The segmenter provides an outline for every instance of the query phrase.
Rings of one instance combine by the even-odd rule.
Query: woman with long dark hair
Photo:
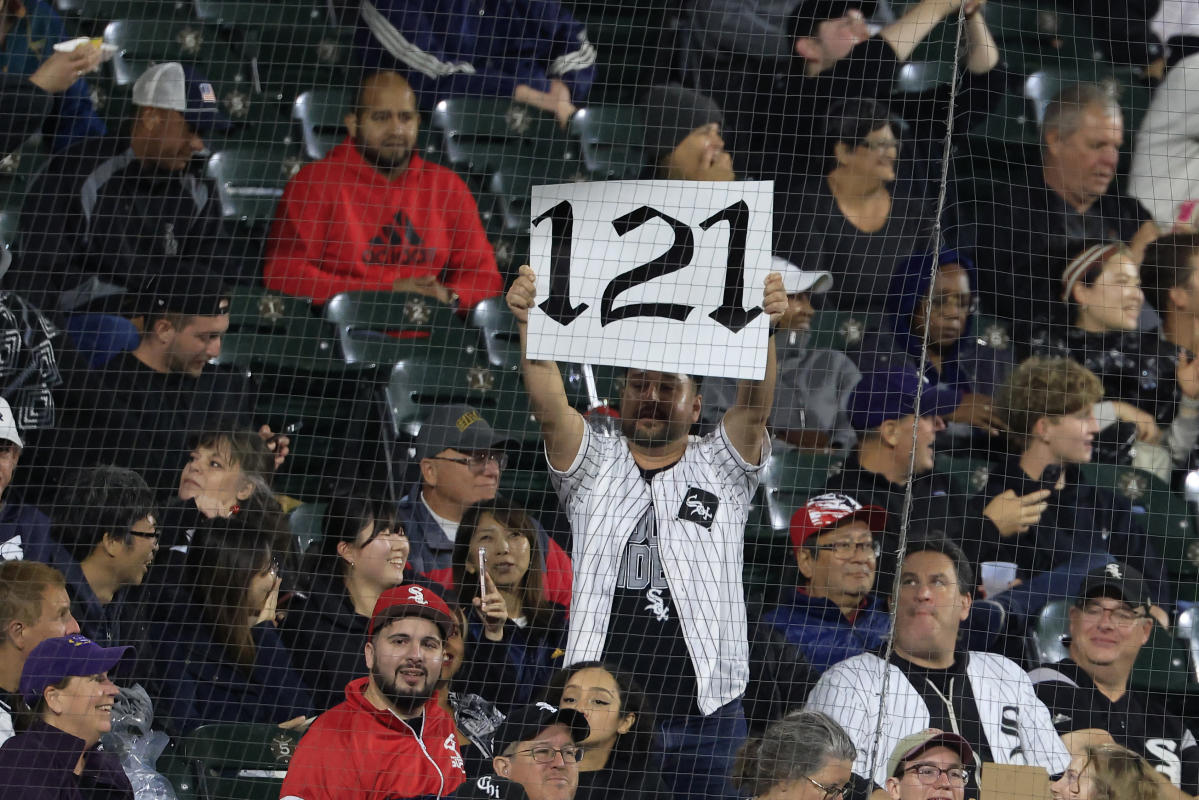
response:
[[[312,587],[292,598],[280,630],[308,684],[313,687],[317,710],[323,711],[343,701],[346,683],[367,673],[363,650],[368,624],[378,597],[387,589],[404,583],[409,546],[405,532],[394,516],[393,505],[365,498],[338,496],[329,501],[322,527],[319,549],[308,555],[306,570]]]
[[[159,715],[171,733],[184,733],[202,724],[221,722],[259,722],[298,725],[313,709],[311,695],[291,661],[290,655],[275,626],[282,569],[274,546],[277,532],[255,526],[251,515],[240,514],[212,520],[197,533],[188,553],[177,601],[159,608],[159,617],[151,626],[154,666],[150,689]]]
[[[467,659],[454,682],[455,689],[473,692],[493,702],[505,713],[515,706],[529,703],[548,682],[566,642],[566,610],[546,598],[544,589],[543,558],[535,525],[527,512],[503,497],[468,507],[459,526],[452,561],[453,579],[457,592],[457,604],[468,611],[469,622],[466,635]],[[504,670],[493,670],[494,658],[475,652],[488,644],[504,644]],[[484,567],[480,573],[480,556]]]
[[[579,783],[574,800],[598,800],[616,795],[627,800],[645,800],[658,795],[660,782],[657,773],[648,766],[651,762],[654,719],[641,689],[630,675],[599,661],[577,662],[555,673],[547,687],[546,699],[551,705],[580,711],[586,717],[591,735],[580,744],[585,752],[578,765]]]

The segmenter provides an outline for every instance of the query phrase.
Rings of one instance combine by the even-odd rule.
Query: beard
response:
[[[380,170],[386,171],[399,170],[407,167],[411,157],[412,151],[411,147],[402,150],[397,154],[386,153],[378,149],[369,146],[356,136],[353,141],[363,158],[370,164]]]
[[[410,715],[415,713],[430,700],[435,690],[437,680],[441,675],[429,676],[427,669],[423,686],[409,689],[398,685],[395,680],[384,675],[372,666],[371,671],[371,678],[380,692],[399,714]]]
[[[638,429],[638,418],[627,419],[621,418],[621,432],[629,441],[646,448],[660,447],[671,443],[687,436],[690,430],[690,423],[681,423],[673,419],[654,417],[658,424],[654,430]]]

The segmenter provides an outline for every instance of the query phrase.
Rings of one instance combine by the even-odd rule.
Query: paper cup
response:
[[[980,564],[980,576],[986,596],[991,597],[1001,593],[1007,589],[1016,581],[1018,565],[1011,562],[989,561]]]

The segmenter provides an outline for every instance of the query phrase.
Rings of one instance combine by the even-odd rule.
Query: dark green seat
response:
[[[468,318],[469,324],[479,329],[487,360],[491,368],[499,370],[519,371],[521,359],[519,337],[516,322],[502,297],[494,297],[482,300],[473,307]]]
[[[354,93],[348,89],[312,89],[302,93],[296,98],[293,108],[293,118],[299,123],[302,133],[305,158],[319,160],[346,136],[343,119],[354,103]]]
[[[166,61],[178,61],[185,64],[203,64],[206,76],[213,80],[219,98],[223,96],[217,74],[212,74],[211,65],[230,65],[235,71],[239,61],[229,47],[219,40],[215,29],[194,20],[150,17],[142,19],[114,19],[104,28],[103,41],[119,48],[110,63],[116,86],[131,86],[150,65]]]
[[[546,155],[553,146],[546,144],[560,140],[555,119],[538,109],[506,99],[492,98],[449,98],[438,102],[428,120],[431,131],[429,149],[436,157],[456,170],[468,175],[482,176],[498,168],[504,160],[526,161],[530,163]]]
[[[208,158],[207,174],[216,183],[224,218],[252,226],[268,224],[273,217],[275,207],[288,181],[300,169],[301,161],[295,150],[287,146],[266,146],[257,147],[245,146],[218,150]]]
[[[347,292],[334,296],[324,307],[324,318],[336,328],[347,363],[390,365],[402,360],[415,357],[433,357],[447,364],[467,364],[476,361],[479,341],[477,333],[464,325],[451,307],[419,294],[392,292]]]
[[[503,273],[514,274],[520,264],[528,262],[529,234],[531,223],[531,193],[534,186],[567,182],[575,178],[574,166],[562,160],[534,159],[510,156],[501,160],[500,165],[484,179],[482,192],[478,194],[480,216],[494,249],[498,266]]]
[[[1193,584],[1199,577],[1199,569],[1190,553],[1197,547],[1194,520],[1191,509],[1185,499],[1171,490],[1170,486],[1152,474],[1132,467],[1103,464],[1086,464],[1081,467],[1081,479],[1092,485],[1107,489],[1128,500],[1150,539],[1165,562],[1170,572],[1182,584]]]
[[[992,463],[985,455],[977,458],[960,455],[951,455],[938,453],[935,458],[934,472],[949,477],[952,492],[959,496],[972,496],[980,493],[985,489]]]
[[[1187,640],[1172,636],[1169,632],[1154,623],[1149,640],[1141,649],[1133,666],[1130,682],[1133,687],[1157,693],[1176,693],[1179,697],[1183,693],[1196,688]]]
[[[644,139],[644,118],[641,109],[631,106],[589,106],[578,111],[569,121],[568,133],[577,152],[569,154],[581,163],[583,171],[591,180],[632,179],[639,178],[645,166]]]
[[[573,407],[582,412],[587,412],[597,403],[614,409],[618,408],[624,385],[624,378],[627,368],[607,365],[589,365],[595,387],[596,398],[592,398],[586,382],[584,365],[564,362],[558,365],[562,374],[567,396]]]
[[[881,322],[881,315],[856,312],[844,312],[833,309],[822,309],[813,316],[809,348],[816,348],[850,351],[858,349],[867,333],[878,329]]]
[[[435,359],[414,359],[394,364],[385,392],[387,405],[395,434],[400,437],[415,435],[430,408],[441,405],[466,404],[480,410],[496,428],[522,440],[535,438],[539,433],[539,428],[531,416],[520,375],[490,370],[484,365],[466,366],[442,363]]]
[[[344,371],[345,367],[335,329],[318,319],[311,318],[304,320],[292,320],[286,331],[266,333],[245,330],[227,333],[222,339],[221,353],[213,363],[240,366],[254,371],[264,368],[288,368],[323,373]]]
[[[294,322],[300,325],[313,318],[311,302],[308,298],[301,298],[257,288],[238,287],[230,293],[230,331],[234,333],[244,332],[253,333],[286,333]]]
[[[221,724],[203,726],[180,739],[178,749],[180,756],[188,762],[195,774],[197,800],[277,800],[288,767],[300,738],[299,734],[266,724]]]
[[[1046,604],[1042,609],[1029,636],[1031,647],[1026,648],[1032,658],[1041,666],[1059,662],[1068,656],[1068,649],[1063,640],[1069,633],[1069,620],[1068,616],[1069,600],[1055,600]]]
[[[296,541],[296,545],[298,553],[306,553],[312,545],[319,543],[323,537],[323,521],[327,506],[322,503],[303,503],[292,511],[288,517],[290,530]]]
[[[1044,66],[1056,66],[1100,60],[1104,57],[1086,18],[1054,7],[1050,4],[1010,2],[995,2],[984,5],[983,13],[1011,70],[1028,73]]]

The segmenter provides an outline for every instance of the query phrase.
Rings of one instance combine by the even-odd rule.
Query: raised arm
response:
[[[776,375],[776,355],[773,331],[767,343],[767,362],[764,376],[761,381],[743,380],[739,382],[736,402],[724,415],[724,424],[727,435],[743,459],[750,464],[757,464],[760,459],[763,441],[767,435],[766,426],[773,403]],[[780,273],[770,273],[765,280],[763,307],[769,317],[772,330],[787,309],[787,297]]]
[[[535,274],[530,266],[523,264],[506,297],[508,306],[516,319],[519,333],[525,386],[530,398],[532,409],[540,424],[550,466],[559,471],[566,471],[574,460],[582,443],[585,420],[568,402],[558,365],[552,361],[534,361],[527,358],[527,327],[529,311],[535,303]]]
[[[879,35],[890,44],[896,55],[897,61],[906,62],[916,48],[940,22],[961,5],[961,0],[923,0],[899,19],[883,28]]]
[[[965,40],[967,53],[966,60],[967,69],[972,73],[981,74],[988,72],[998,64],[1000,59],[999,49],[989,29],[982,8],[986,0],[967,0],[964,11],[966,32]]]

